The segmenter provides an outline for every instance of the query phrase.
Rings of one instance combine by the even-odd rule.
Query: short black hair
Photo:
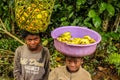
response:
[[[84,57],[75,56],[71,56],[65,55],[65,58],[78,58],[82,59]]]
[[[26,30],[22,30],[22,34],[21,35],[23,39],[24,37],[24,39],[29,35],[37,35],[41,37],[41,33],[32,33]]]

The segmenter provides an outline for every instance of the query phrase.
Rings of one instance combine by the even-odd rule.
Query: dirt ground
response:
[[[120,75],[118,76],[119,75],[115,72],[113,71],[116,71],[110,68],[105,68],[99,67],[99,69],[95,72],[97,73],[93,76],[93,80],[120,80]]]

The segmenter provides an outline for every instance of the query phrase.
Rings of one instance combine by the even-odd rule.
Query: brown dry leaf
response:
[[[108,68],[104,68],[100,66],[97,68],[101,71],[103,71],[107,69]]]

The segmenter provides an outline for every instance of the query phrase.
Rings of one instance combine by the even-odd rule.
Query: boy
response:
[[[26,44],[17,48],[15,52],[14,63],[14,76],[16,80],[48,80],[49,70],[49,65],[50,57],[49,50],[45,47],[42,46],[41,43],[40,37],[41,38],[39,33],[31,33],[27,31],[24,31],[22,36],[24,39]]]
[[[50,72],[50,74],[48,80],[92,80],[90,75],[89,72],[88,72],[84,69],[81,67],[81,65],[83,62],[82,58],[78,57],[76,57],[66,56],[66,61],[65,59],[66,62],[66,64],[67,65],[63,66],[56,68]]]

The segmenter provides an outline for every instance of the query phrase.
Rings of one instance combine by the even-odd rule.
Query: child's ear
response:
[[[81,66],[83,63],[83,61],[81,61]]]
[[[81,66],[83,63],[83,59],[81,59]]]

